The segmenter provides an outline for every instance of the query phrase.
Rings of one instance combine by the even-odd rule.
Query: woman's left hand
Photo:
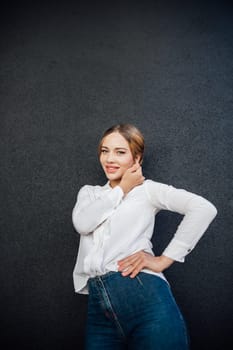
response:
[[[159,256],[154,256],[144,251],[139,251],[119,261],[118,262],[118,269],[121,273],[122,271],[122,276],[129,276],[129,274],[132,279],[133,278],[144,268],[146,268],[158,273],[161,272],[170,266],[174,261],[174,260],[170,258],[163,255]]]

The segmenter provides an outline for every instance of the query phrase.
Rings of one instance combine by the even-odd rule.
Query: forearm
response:
[[[217,211],[215,207],[208,201],[203,198],[203,199],[195,203],[190,203],[190,210],[186,213],[177,230],[173,238],[166,248],[163,253],[166,257],[169,257],[177,261],[183,262],[186,255],[188,255],[194,248],[207,229],[210,224],[216,215]]]
[[[78,200],[72,212],[72,218],[73,224],[76,230],[81,234],[87,234],[94,231],[99,225],[103,222],[112,214],[114,210],[120,203],[123,196],[123,191],[119,188],[115,188],[99,198],[92,200],[93,201],[87,200],[83,204],[82,198]]]
[[[162,254],[177,261],[183,262],[186,255],[190,253],[205,232],[217,213],[215,206],[211,202],[200,196],[182,189],[177,189],[171,186],[151,181],[147,181],[145,188],[149,199],[152,205],[156,208],[163,209],[179,213],[184,216],[175,233],[173,238]]]

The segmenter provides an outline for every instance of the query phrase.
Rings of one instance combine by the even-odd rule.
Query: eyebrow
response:
[[[121,147],[117,147],[114,149],[119,150],[129,150],[127,148]],[[101,146],[101,148],[109,149],[108,148],[107,146]]]

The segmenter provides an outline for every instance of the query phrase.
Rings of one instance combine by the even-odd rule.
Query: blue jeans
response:
[[[184,320],[171,292],[170,287],[167,282],[161,278],[151,274],[141,272],[134,278],[124,277],[118,272],[109,272],[107,274],[89,279],[88,284],[89,291],[87,324],[86,333],[86,350],[121,350],[125,349],[136,350],[188,350],[188,338]]]

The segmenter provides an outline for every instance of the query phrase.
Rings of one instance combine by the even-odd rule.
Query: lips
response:
[[[106,166],[105,169],[106,167],[106,172],[109,173],[114,173],[120,168],[118,166],[114,166],[110,165],[112,166]]]

